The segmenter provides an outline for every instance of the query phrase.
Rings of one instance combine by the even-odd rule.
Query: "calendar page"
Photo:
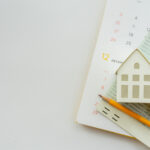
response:
[[[144,37],[150,30],[150,21],[149,17],[150,11],[149,7],[150,5],[150,0],[108,0],[107,2],[104,16],[103,21],[99,35],[91,64],[89,71],[88,76],[82,98],[77,117],[77,122],[86,125],[102,129],[121,134],[125,135],[130,136],[129,134],[96,111],[96,106],[101,101],[98,95],[106,93],[110,86],[114,77],[115,72],[122,62],[126,59],[129,54],[137,48],[144,39]]]

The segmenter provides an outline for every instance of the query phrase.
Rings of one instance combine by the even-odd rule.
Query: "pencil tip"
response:
[[[102,97],[102,95],[98,95],[101,97]]]

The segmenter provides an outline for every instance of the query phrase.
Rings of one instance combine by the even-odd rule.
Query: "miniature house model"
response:
[[[124,61],[119,68],[116,73],[117,77],[117,101],[120,102],[124,102],[135,103],[133,102],[140,103],[150,103],[150,64],[149,62],[144,55],[140,50],[136,49],[136,50],[132,52],[128,58]]]

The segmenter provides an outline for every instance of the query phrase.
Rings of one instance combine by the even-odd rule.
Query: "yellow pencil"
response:
[[[122,105],[118,103],[114,100],[103,96],[101,95],[99,95],[102,99],[106,101],[111,105],[123,112],[134,118],[144,124],[150,127],[150,121],[136,113],[127,108]]]

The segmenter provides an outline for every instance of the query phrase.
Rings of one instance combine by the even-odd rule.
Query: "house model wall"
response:
[[[120,102],[124,102],[135,103],[133,102],[140,103],[150,103],[150,64],[143,54],[143,53],[136,49],[135,51],[131,53],[131,54],[119,68],[116,73],[117,77],[117,101]]]

